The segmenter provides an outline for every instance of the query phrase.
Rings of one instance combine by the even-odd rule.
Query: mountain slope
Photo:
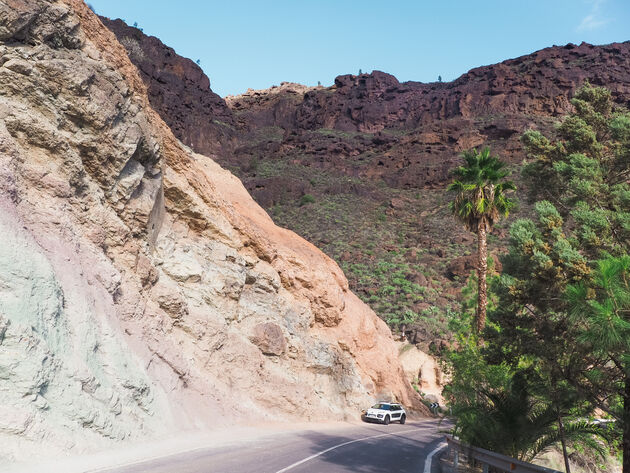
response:
[[[80,0],[1,0],[0,15],[0,228],[5,242],[0,253],[0,455],[5,461],[94,448],[107,442],[136,439],[182,428],[198,428],[265,419],[340,419],[356,416],[358,409],[376,397],[390,396],[422,409],[398,362],[398,352],[387,326],[349,290],[344,275],[331,259],[290,231],[275,226],[266,213],[252,200],[238,179],[210,159],[183,146],[150,105],[147,88],[122,46]]]
[[[451,311],[459,308],[460,291],[474,266],[473,251],[474,237],[460,228],[447,211],[448,196],[443,191],[449,172],[458,162],[461,151],[473,147],[489,146],[516,170],[524,157],[518,139],[523,131],[533,127],[550,133],[556,120],[570,110],[570,97],[585,80],[610,88],[617,103],[627,104],[630,99],[630,42],[598,46],[588,44],[555,46],[497,64],[473,69],[451,83],[400,83],[395,77],[377,70],[370,74],[338,76],[331,87],[309,87],[287,83],[225,99],[232,113],[230,141],[217,132],[213,138],[232,147],[216,154],[216,159],[240,178],[253,197],[271,214],[277,224],[290,228],[314,243],[341,265],[353,290],[395,328],[415,327],[411,339],[438,349],[448,338],[447,324]],[[500,252],[508,223],[497,226],[490,238],[491,252]],[[217,120],[211,113],[195,117],[196,126],[213,128]],[[150,87],[165,87],[157,81],[144,77]],[[528,205],[524,200],[517,216],[527,214]],[[166,121],[174,118],[162,111]]]
[[[547,48],[529,55],[472,70],[451,83],[400,83],[391,75],[377,71],[370,74],[338,76],[331,88],[316,88],[300,93],[278,93],[273,89],[228,98],[228,103],[246,129],[278,127],[284,130],[278,151],[270,151],[270,155],[290,155],[305,164],[330,168],[358,177],[384,180],[388,186],[398,188],[422,188],[444,182],[460,151],[487,143],[514,163],[522,158],[517,141],[521,132],[530,127],[548,128],[553,119],[569,112],[572,93],[586,80],[609,88],[618,102],[625,103],[630,99],[630,42],[601,46],[583,45]],[[243,151],[238,157],[239,162],[247,161]],[[252,148],[250,154],[267,150]]]

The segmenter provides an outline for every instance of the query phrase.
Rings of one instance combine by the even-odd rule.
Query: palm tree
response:
[[[459,436],[472,445],[484,448],[525,461],[532,461],[538,455],[553,446],[561,444],[565,455],[565,472],[570,473],[566,454],[566,443],[583,445],[605,458],[605,448],[596,439],[608,440],[609,434],[607,427],[579,417],[572,417],[570,413],[575,407],[571,400],[560,399],[555,402],[530,392],[529,380],[523,379],[524,373],[517,371],[506,385],[499,389],[481,385],[476,388],[475,403],[461,408],[458,412],[461,425],[456,426]]]
[[[515,203],[506,196],[506,192],[517,189],[511,181],[503,180],[510,172],[504,169],[505,163],[490,154],[490,149],[486,148],[478,153],[476,149],[465,151],[462,155],[466,164],[453,170],[454,180],[448,187],[448,191],[455,193],[455,197],[450,206],[451,210],[457,219],[461,221],[469,231],[476,232],[478,239],[478,260],[477,264],[478,284],[478,299],[475,330],[477,334],[481,333],[485,325],[487,301],[487,233],[501,216],[507,217]]]
[[[551,446],[561,445],[566,458],[566,446],[580,446],[604,456],[606,449],[601,440],[609,441],[613,433],[609,425],[587,420],[595,409],[591,403],[579,401],[578,391],[566,382],[557,383],[545,370],[541,370],[539,361],[520,357],[516,363],[490,364],[486,358],[485,348],[478,346],[473,338],[462,337],[457,351],[450,352],[448,356],[453,374],[443,393],[451,407],[453,416],[456,420],[454,434],[466,443],[529,462]],[[565,462],[566,472],[570,469]]]

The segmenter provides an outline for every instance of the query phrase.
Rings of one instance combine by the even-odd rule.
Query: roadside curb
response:
[[[430,452],[425,461],[423,473],[431,473],[433,456],[439,452],[447,447],[447,443],[445,442],[441,442],[434,450]]]

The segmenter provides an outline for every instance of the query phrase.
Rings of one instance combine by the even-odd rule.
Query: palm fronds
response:
[[[516,204],[506,196],[507,192],[517,189],[511,181],[501,181],[510,174],[505,168],[505,163],[490,154],[489,147],[479,152],[470,149],[462,154],[466,165],[457,167],[453,172],[454,180],[446,189],[456,195],[450,206],[452,213],[471,231],[476,232],[479,226],[483,225],[486,230],[490,229],[498,218],[507,217]]]

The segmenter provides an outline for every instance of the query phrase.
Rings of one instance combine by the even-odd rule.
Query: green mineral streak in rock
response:
[[[67,335],[63,307],[63,293],[50,263],[34,242],[30,241],[14,226],[0,218],[0,233],[3,243],[0,247],[0,313],[14,325],[20,325],[25,328],[30,327],[48,346],[51,351],[58,353],[67,349]]]

